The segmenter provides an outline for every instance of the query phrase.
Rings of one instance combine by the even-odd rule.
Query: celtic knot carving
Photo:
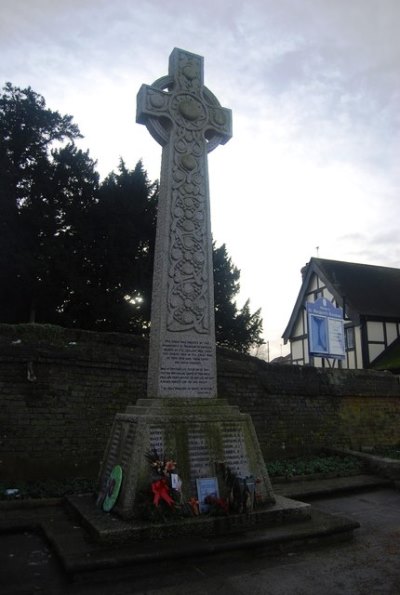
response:
[[[193,329],[200,333],[208,332],[210,326],[209,317],[209,290],[206,249],[207,245],[207,219],[205,193],[201,183],[205,176],[203,150],[200,134],[181,127],[176,134],[172,178],[172,187],[169,268],[168,301],[168,316],[167,329],[176,331]]]
[[[167,273],[166,331],[182,331],[193,330],[198,333],[208,333],[213,326],[212,289],[211,237],[209,227],[209,214],[207,168],[207,153],[231,137],[231,124],[230,111],[222,108],[215,96],[203,85],[203,62],[201,57],[175,48],[170,57],[169,75],[159,79],[151,86],[143,85],[138,95],[138,106],[137,121],[145,124],[152,135],[165,149],[168,163],[165,179],[160,179],[169,211],[164,237],[168,237],[168,244],[164,245],[165,254],[161,256],[163,270]]]
[[[201,91],[202,83],[202,60],[199,56],[185,52],[180,52],[178,56],[178,63],[175,78],[176,82],[176,86],[179,90],[193,93],[199,95]]]

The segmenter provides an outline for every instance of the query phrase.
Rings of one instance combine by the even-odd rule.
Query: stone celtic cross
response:
[[[145,125],[156,141],[163,145],[153,285],[148,383],[148,396],[152,398],[165,397],[216,397],[216,372],[212,249],[208,182],[207,153],[231,138],[231,111],[221,107],[217,99],[203,84],[203,57],[175,48],[170,56],[168,76],[162,77],[150,86],[142,85],[137,97],[137,122]]]

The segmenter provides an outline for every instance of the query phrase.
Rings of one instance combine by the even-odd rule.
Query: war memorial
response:
[[[97,502],[90,498],[70,497],[70,503],[96,540],[106,542],[146,541],[184,535],[188,537],[239,534],[249,530],[268,531],[268,527],[286,525],[290,535],[291,525],[305,524],[311,534],[319,531],[321,522],[325,531],[351,533],[357,525],[340,518],[316,517],[310,505],[274,494],[251,417],[217,396],[216,353],[214,321],[212,251],[207,163],[207,154],[231,138],[231,114],[203,84],[203,60],[200,56],[175,48],[170,56],[169,74],[140,89],[137,100],[137,122],[145,125],[153,137],[163,146],[154,271],[147,394],[115,417],[100,473]]]
[[[170,57],[169,75],[158,80],[151,86],[143,85],[138,94],[137,118],[163,147],[153,287],[150,348],[147,397],[116,417],[102,473],[103,484],[115,466],[120,463],[124,479],[115,509],[116,513],[127,519],[134,517],[138,493],[150,479],[146,454],[175,461],[182,503],[198,500],[202,483],[210,486],[214,477],[217,497],[224,488],[218,484],[217,474],[219,466],[251,484],[251,498],[265,506],[275,501],[251,419],[221,400],[217,400],[213,289],[212,248],[207,167],[207,153],[231,137],[231,114],[203,84],[203,62],[201,57],[175,48]],[[200,511],[205,502],[199,501]]]

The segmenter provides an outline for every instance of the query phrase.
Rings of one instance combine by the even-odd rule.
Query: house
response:
[[[323,259],[313,257],[302,270],[302,285],[289,321],[282,337],[285,343],[290,342],[292,364],[303,365],[313,365],[318,367],[373,368],[375,361],[380,362],[385,361],[384,356],[392,344],[400,343],[400,269]],[[316,302],[319,298],[323,298],[335,307],[342,309],[341,317],[344,322],[344,339],[343,360],[310,355],[307,316],[307,303]]]

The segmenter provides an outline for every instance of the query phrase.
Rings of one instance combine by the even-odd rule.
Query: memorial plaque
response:
[[[189,339],[177,340],[167,339],[162,346],[162,350],[160,370],[160,395],[168,395],[172,393],[176,395],[183,392],[195,396],[207,396],[213,389],[215,382],[215,367],[213,363],[214,354],[208,342],[203,342],[199,340],[187,340]]]

